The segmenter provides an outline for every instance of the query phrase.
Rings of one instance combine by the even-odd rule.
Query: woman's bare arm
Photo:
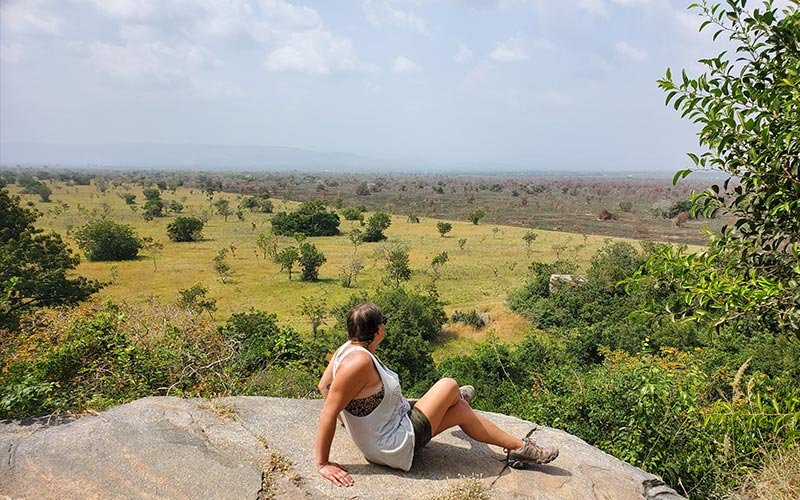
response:
[[[323,399],[327,398],[328,393],[330,389],[333,378],[333,371],[334,355],[331,359],[322,376],[318,384],[318,388],[323,397]]]

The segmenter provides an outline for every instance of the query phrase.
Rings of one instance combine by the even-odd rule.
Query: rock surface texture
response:
[[[484,498],[521,499],[637,499],[670,500],[682,498],[655,477],[627,464],[562,431],[539,426],[532,436],[558,446],[561,454],[553,463],[519,470],[505,466],[503,450],[470,440],[458,427],[444,432],[419,453],[410,472],[406,473],[368,463],[339,426],[332,448],[331,459],[343,465],[354,475],[355,485],[346,489],[333,486],[317,474],[314,467],[314,439],[322,401],[251,397],[233,397],[210,400],[151,397],[69,422],[10,422],[0,423],[0,499],[99,498],[152,499],[290,499],[326,498],[401,499],[461,498],[455,490],[468,486],[481,489]],[[499,414],[484,413],[488,418],[511,433],[522,436],[535,427],[532,423]]]

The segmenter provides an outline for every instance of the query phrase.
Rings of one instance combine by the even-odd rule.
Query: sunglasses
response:
[[[381,317],[380,324],[386,325],[388,321],[389,318],[383,315]]]

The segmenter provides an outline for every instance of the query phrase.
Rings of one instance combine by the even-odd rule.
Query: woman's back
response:
[[[367,459],[374,462],[405,470],[410,470],[414,448],[414,431],[407,413],[410,408],[407,400],[403,397],[397,374],[385,367],[381,361],[365,348],[347,342],[336,351],[333,361],[333,373],[335,378],[337,369],[345,358],[355,351],[368,353],[383,386],[384,395],[380,403],[365,416],[358,416],[346,410],[341,413],[348,433]],[[375,385],[368,383],[357,395],[365,394],[368,396],[375,393]]]

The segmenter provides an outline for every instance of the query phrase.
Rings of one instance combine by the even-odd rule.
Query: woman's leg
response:
[[[451,378],[445,378],[440,380],[416,402],[415,407],[421,411],[430,421],[433,437],[447,429],[456,425],[460,426],[467,435],[478,441],[503,447],[509,449],[515,449],[522,446],[522,440],[503,431],[487,419],[474,412],[468,403],[460,398],[458,382]]]

